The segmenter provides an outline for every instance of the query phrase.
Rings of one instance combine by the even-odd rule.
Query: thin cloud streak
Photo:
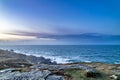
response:
[[[48,40],[46,39],[50,40],[48,39],[53,40],[62,40],[77,41],[85,41],[83,40],[94,42],[120,42],[120,35],[108,35],[104,34],[92,33],[76,34],[54,34],[40,33],[26,32],[17,32],[19,33],[15,32],[17,33],[7,33],[13,35],[17,35],[22,36],[20,35],[25,36],[33,36],[37,38],[38,39],[42,39],[46,40],[44,39]]]

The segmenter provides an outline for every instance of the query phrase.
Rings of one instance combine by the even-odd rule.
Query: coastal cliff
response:
[[[0,80],[120,80],[120,64],[113,64],[97,63],[93,62],[89,63],[81,62],[75,63],[57,64],[57,63],[43,57],[38,57],[30,55],[26,55],[18,53],[16,53],[12,50],[8,51],[9,50],[0,50]]]

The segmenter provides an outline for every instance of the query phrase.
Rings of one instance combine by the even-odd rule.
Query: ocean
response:
[[[0,49],[9,50],[13,49],[16,52],[29,55],[42,56],[47,58],[51,58],[50,59],[59,63],[63,63],[76,62],[101,62],[115,64],[120,64],[120,45],[8,45],[10,46],[5,45],[4,46],[0,46]]]

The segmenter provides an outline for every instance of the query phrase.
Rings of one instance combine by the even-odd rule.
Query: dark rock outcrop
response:
[[[1,62],[4,63],[10,63],[8,64],[12,63],[16,64],[14,63],[21,63],[34,64],[42,64],[40,63],[45,64],[58,64],[55,62],[51,61],[51,59],[47,59],[43,57],[38,57],[31,55],[26,55],[13,52],[13,49],[12,51],[4,50],[0,50],[0,64]]]
[[[101,77],[101,73],[97,72],[86,72],[85,76],[88,78],[94,78]]]

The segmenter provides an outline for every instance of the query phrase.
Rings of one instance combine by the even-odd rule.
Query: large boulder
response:
[[[62,76],[56,75],[53,75],[49,76],[45,79],[48,80],[64,80],[64,77]]]
[[[102,76],[101,73],[97,72],[95,72],[89,71],[91,72],[86,72],[85,75],[87,78],[97,78]]]

